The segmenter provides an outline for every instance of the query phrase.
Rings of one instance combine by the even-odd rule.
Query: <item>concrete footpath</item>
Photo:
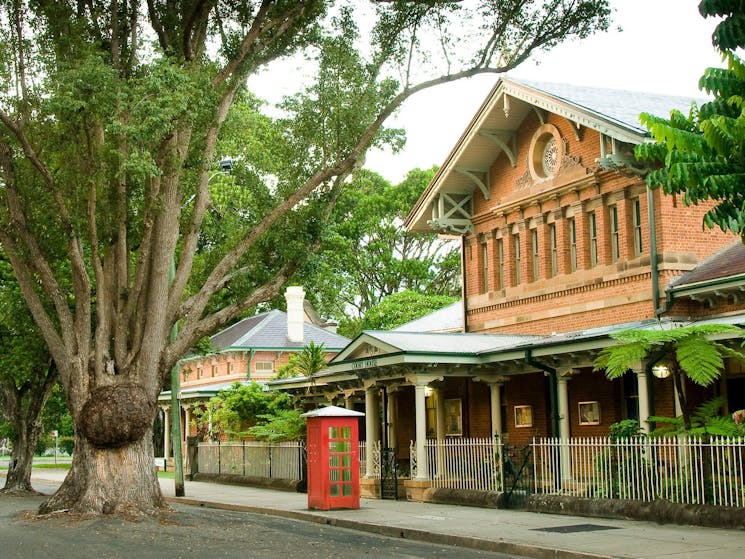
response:
[[[308,510],[307,495],[261,488],[203,482],[185,482],[186,497],[174,498],[174,481],[163,479],[160,486],[169,501],[200,506],[273,515],[331,525],[391,536],[537,558],[656,558],[681,558],[704,559],[743,557],[745,553],[745,531],[671,525],[659,525],[648,522],[593,518],[402,501],[363,499],[359,510],[320,511]],[[66,471],[38,469],[31,475],[36,488],[43,491],[54,488],[66,476]]]

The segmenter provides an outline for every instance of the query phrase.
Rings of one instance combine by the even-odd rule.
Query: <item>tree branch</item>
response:
[[[32,269],[27,265],[27,261],[23,258],[14,241],[5,229],[0,228],[0,240],[11,263],[14,273],[27,305],[46,342],[52,356],[62,367],[70,362],[71,356],[67,349],[67,345],[60,335],[38,294],[35,288]],[[69,382],[69,367],[60,368],[67,373],[65,380]]]
[[[219,132],[225,120],[238,88],[240,81],[236,80],[231,88],[226,91],[219,103],[212,126],[207,130],[205,145],[203,152],[205,164],[200,173],[199,186],[194,199],[194,208],[189,228],[183,238],[182,245],[175,277],[171,285],[169,300],[168,316],[174,316],[178,307],[192,269],[200,231],[210,199],[209,186],[211,163],[214,159]],[[182,208],[180,206],[173,209],[180,213]]]
[[[236,56],[226,64],[224,68],[213,78],[213,84],[217,85],[224,82],[233,74],[249,53],[252,44],[260,35],[263,30],[262,27],[266,18],[273,0],[263,0],[249,30],[243,40]]]
[[[200,29],[203,23],[207,18],[210,10],[218,3],[214,0],[197,0],[192,9],[185,20],[183,27],[182,45],[184,57],[187,61],[192,60],[194,53],[194,48],[193,33],[195,28]]]
[[[159,43],[161,47],[166,53],[171,52],[171,47],[172,39],[167,31],[162,24],[155,9],[154,0],[147,0],[148,11],[150,22],[158,37]]]

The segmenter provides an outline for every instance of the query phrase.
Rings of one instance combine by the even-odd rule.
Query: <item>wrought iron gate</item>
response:
[[[503,468],[505,499],[505,504],[509,506],[514,495],[526,496],[530,494],[533,488],[534,477],[532,446],[529,444],[523,447],[516,447],[505,444],[503,447]]]
[[[381,499],[398,499],[398,474],[397,449],[393,448],[381,448],[380,468],[381,478]]]

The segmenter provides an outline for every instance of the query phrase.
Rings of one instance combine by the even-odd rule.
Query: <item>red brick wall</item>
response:
[[[481,382],[474,382],[469,380],[467,385],[468,391],[468,423],[470,428],[467,436],[475,438],[490,438],[492,433],[491,426],[491,414],[490,391],[489,386]]]
[[[518,164],[513,168],[504,154],[499,156],[490,169],[491,187],[488,201],[477,189],[474,195],[474,233],[467,238],[464,278],[467,296],[468,332],[549,333],[654,318],[650,261],[649,210],[645,185],[639,179],[624,177],[614,172],[596,170],[595,161],[600,154],[599,133],[584,128],[577,139],[571,123],[555,115],[548,115],[548,122],[556,127],[565,141],[566,153],[583,165],[573,167],[553,178],[526,186],[517,180],[527,173],[527,152],[534,134],[541,124],[532,112],[517,132]],[[711,206],[684,207],[679,197],[667,196],[655,189],[654,198],[661,295],[670,279],[691,269],[699,261],[732,241],[734,237],[715,230],[701,230],[702,216]],[[619,226],[619,259],[614,262],[611,256],[609,208],[612,204],[617,207]],[[596,216],[598,233],[598,265],[591,267],[588,226],[591,212]],[[550,277],[549,224],[555,224],[557,233],[559,275]],[[577,270],[571,273],[568,236],[568,220],[573,218],[576,228]],[[642,242],[642,255],[635,255],[633,209],[635,200],[639,201]],[[539,277],[533,279],[531,229],[539,232]],[[498,290],[499,281],[495,239],[502,239],[505,263],[503,290]],[[484,279],[481,242],[487,243],[492,260],[488,266],[489,278]],[[520,282],[516,281],[515,258],[515,236],[519,234],[521,263]],[[696,311],[697,317],[706,311],[700,306]],[[488,292],[483,292],[486,280]]]
[[[396,392],[397,404],[397,409],[396,420],[398,456],[401,459],[408,459],[410,442],[416,440],[415,409],[415,391],[413,386],[403,386],[400,390]]]
[[[551,432],[549,412],[547,377],[542,373],[535,373],[510,377],[509,381],[505,383],[502,392],[502,397],[506,410],[506,422],[503,426],[503,431],[508,434],[507,439],[512,446],[523,446],[529,443],[534,436],[550,436]],[[532,406],[533,422],[532,427],[515,427],[515,406],[523,406],[526,405]]]
[[[289,356],[293,353],[288,351],[273,351],[266,350],[254,352],[251,362],[250,376],[247,374],[248,370],[249,351],[228,352],[208,355],[200,358],[193,358],[183,361],[181,365],[181,382],[183,387],[207,386],[215,384],[243,381],[248,378],[258,382],[267,382],[276,375],[279,368],[289,362]],[[261,361],[272,362],[274,367],[273,372],[269,374],[257,372],[256,363]],[[338,352],[326,352],[327,360],[331,360]],[[232,364],[232,374],[230,370],[230,364]],[[213,374],[213,367],[217,368]],[[198,374],[201,367],[201,376]]]
[[[594,372],[589,369],[582,369],[580,373],[571,376],[568,382],[568,393],[570,436],[577,437],[604,436],[608,434],[608,429],[610,425],[624,419],[622,404],[620,380],[609,381],[601,372]],[[598,401],[600,410],[600,425],[580,425],[579,408],[579,402]]]

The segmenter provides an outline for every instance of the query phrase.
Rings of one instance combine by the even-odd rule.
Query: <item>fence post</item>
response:
[[[187,437],[187,453],[190,470],[189,479],[193,481],[196,475],[199,471],[198,454],[198,447],[199,441],[198,437]]]
[[[221,475],[221,440],[218,439],[218,475]]]
[[[272,462],[273,458],[272,451],[272,447],[271,442],[268,447],[269,468],[269,479],[272,479]]]
[[[498,471],[498,479],[499,487],[495,489],[500,492],[504,492],[504,465],[503,446],[500,433],[495,436],[496,451]]]
[[[246,440],[242,441],[242,455],[243,475],[245,478],[246,474]]]
[[[307,452],[305,444],[303,441],[300,441],[298,454],[300,471],[300,488],[304,488],[307,492]]]

